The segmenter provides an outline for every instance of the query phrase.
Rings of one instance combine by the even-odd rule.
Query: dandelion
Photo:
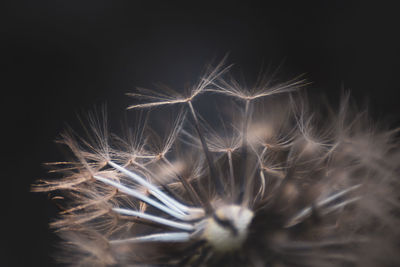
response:
[[[60,216],[52,225],[65,241],[59,260],[73,266],[331,266],[399,266],[400,215],[399,170],[400,151],[395,137],[397,132],[374,126],[365,114],[351,109],[347,94],[344,98],[338,112],[311,109],[298,90],[307,83],[298,77],[288,82],[278,83],[271,77],[265,76],[253,87],[244,87],[227,74],[229,69],[222,62],[205,74],[199,82],[184,94],[172,92],[156,93],[144,88],[130,95],[143,102],[127,107],[135,112],[147,112],[125,139],[108,133],[105,116],[90,115],[88,137],[82,139],[72,132],[63,134],[62,141],[74,154],[70,161],[48,164],[62,177],[52,180],[42,180],[33,186],[33,191],[51,192],[64,202]],[[161,122],[151,129],[151,116],[159,108],[176,112],[172,123]],[[209,105],[211,112],[202,115],[197,103],[217,101],[217,105]],[[165,130],[155,130],[165,125]]]

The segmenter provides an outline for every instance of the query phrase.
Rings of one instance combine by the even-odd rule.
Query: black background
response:
[[[54,141],[67,123],[73,126],[78,125],[77,114],[107,102],[111,120],[118,123],[130,99],[124,95],[136,86],[151,87],[158,81],[175,88],[196,79],[207,62],[220,60],[229,51],[228,63],[235,63],[246,76],[254,77],[262,66],[276,66],[284,62],[282,71],[289,78],[305,72],[308,80],[313,82],[309,89],[310,94],[323,92],[334,103],[343,88],[350,89],[354,100],[361,104],[367,99],[376,120],[389,119],[394,127],[399,124],[400,17],[397,6],[364,1],[270,1],[258,2],[244,1],[240,4],[229,2],[208,3],[204,1],[186,1],[182,3],[167,1],[81,1],[40,0],[36,1],[8,1],[1,9],[1,64],[3,68],[1,82],[1,108],[2,156],[0,191],[2,198],[2,223],[7,223],[3,227],[0,265],[11,266],[55,266],[51,256],[55,250],[56,238],[46,226],[58,209],[47,199],[46,194],[29,193],[31,182],[48,175],[41,163],[64,159]]]

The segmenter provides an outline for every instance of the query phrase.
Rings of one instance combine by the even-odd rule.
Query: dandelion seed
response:
[[[144,102],[127,107],[134,111],[151,109],[128,134],[126,139],[108,134],[104,111],[102,116],[89,115],[88,138],[78,138],[73,132],[62,135],[63,143],[68,146],[75,156],[74,160],[49,164],[51,171],[60,173],[62,177],[52,180],[42,180],[33,186],[33,191],[53,191],[64,204],[60,217],[52,225],[66,242],[59,260],[72,266],[346,266],[399,266],[400,214],[399,172],[400,152],[395,131],[373,128],[366,115],[350,109],[348,94],[344,96],[339,111],[325,110],[326,117],[320,119],[319,110],[313,110],[297,90],[307,84],[299,77],[287,82],[277,83],[273,77],[263,76],[254,87],[244,87],[226,73],[230,69],[221,63],[208,71],[185,95],[171,92],[157,93],[143,88],[130,95]],[[170,108],[174,105],[181,107],[167,130],[150,130],[152,112],[159,107]],[[198,108],[199,94],[204,99],[223,100],[211,117],[205,116]]]

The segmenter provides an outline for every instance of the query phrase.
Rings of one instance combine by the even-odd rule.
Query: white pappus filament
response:
[[[307,84],[298,77],[283,83],[276,82],[275,76],[262,75],[252,87],[244,87],[227,73],[230,68],[222,63],[210,68],[198,83],[181,94],[174,91],[152,91],[140,88],[131,95],[138,102],[128,108],[142,111],[125,139],[108,134],[105,116],[90,115],[88,120],[92,131],[87,138],[80,138],[73,134],[62,134],[62,141],[73,153],[70,161],[49,163],[52,172],[62,173],[62,178],[42,180],[33,186],[34,191],[51,191],[63,198],[60,217],[51,224],[66,242],[58,257],[60,261],[75,266],[316,266],[399,266],[400,260],[398,253],[400,236],[399,149],[395,131],[373,126],[366,114],[352,109],[346,94],[336,112],[329,108],[312,110],[300,89]]]

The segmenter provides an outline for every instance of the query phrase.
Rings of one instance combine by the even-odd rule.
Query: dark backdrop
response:
[[[2,223],[6,222],[1,240],[6,249],[1,249],[0,265],[11,266],[55,266],[51,256],[56,249],[56,238],[46,226],[57,211],[45,194],[29,193],[30,185],[35,179],[48,176],[42,163],[62,159],[62,154],[53,142],[66,124],[78,125],[76,112],[89,110],[106,102],[113,122],[119,122],[125,108],[131,100],[123,95],[137,86],[151,87],[156,82],[162,82],[174,88],[194,80],[207,62],[219,60],[229,51],[228,63],[235,63],[246,76],[254,77],[262,66],[276,66],[283,62],[282,72],[289,77],[304,73],[311,82],[309,94],[324,92],[334,103],[343,88],[352,90],[352,95],[356,102],[362,103],[368,98],[373,115],[379,120],[388,118],[394,126],[399,125],[399,78],[400,62],[399,42],[400,18],[397,7],[365,1],[270,1],[257,2],[243,1],[240,5],[231,1],[224,3],[208,3],[204,1],[188,1],[179,4],[171,1],[74,1],[48,0],[16,1],[1,4],[1,64],[3,68],[1,83],[1,108],[2,156],[0,192],[2,196]]]

